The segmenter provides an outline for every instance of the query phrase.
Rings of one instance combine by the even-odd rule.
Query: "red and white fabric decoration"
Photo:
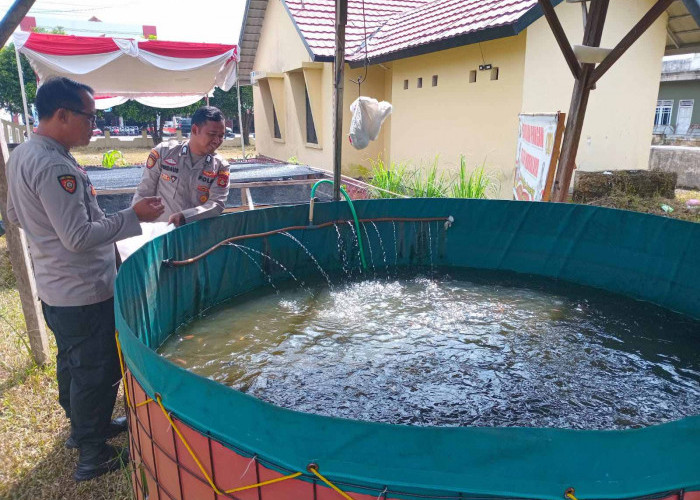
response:
[[[180,107],[196,102],[217,87],[227,90],[231,89],[236,79],[236,66],[239,58],[237,45],[123,39],[103,37],[89,37],[20,32],[14,35],[14,42],[20,52],[26,55],[40,82],[51,76],[65,76],[90,86],[95,90],[97,109],[105,109],[134,98],[146,105],[160,107]]]

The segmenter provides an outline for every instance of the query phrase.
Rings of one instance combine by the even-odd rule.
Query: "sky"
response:
[[[113,23],[137,25],[156,25],[159,40],[237,44],[243,18],[246,0],[63,0],[36,0],[28,15],[84,20],[95,16],[105,23]],[[0,17],[1,19],[15,0],[0,0]]]

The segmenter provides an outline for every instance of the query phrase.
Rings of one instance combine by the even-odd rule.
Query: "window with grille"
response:
[[[671,117],[673,106],[673,100],[658,100],[656,109],[654,125],[669,125],[671,121]]]

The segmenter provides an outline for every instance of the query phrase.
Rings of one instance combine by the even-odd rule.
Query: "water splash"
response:
[[[395,257],[394,266],[398,266],[398,250],[397,241],[398,241],[396,225],[395,221],[392,221],[394,239],[394,243]]]
[[[291,234],[287,232],[282,232],[278,234],[280,234],[291,239],[299,245],[311,259],[314,263],[324,278],[331,289],[332,289],[332,284],[328,275],[323,269],[320,265],[317,260],[307,248],[295,237]]]
[[[245,250],[250,251],[255,253],[266,259],[280,268],[285,272],[289,274],[291,278],[309,293],[312,294],[312,292],[306,287],[306,283],[295,276],[294,273],[276,259],[267,254],[253,248],[242,245],[232,243],[228,244],[239,249],[245,253]]]
[[[387,273],[387,276],[389,276],[389,269],[387,261],[385,247],[384,247],[380,232],[379,231],[376,224],[372,221],[371,223],[374,228],[377,235],[382,253],[385,269]]]
[[[359,255],[359,242],[358,235],[355,229],[355,227],[352,221],[346,221],[349,226],[353,236],[353,239],[351,248],[356,248],[357,250],[357,255]],[[358,264],[358,268],[360,272],[360,274],[362,274],[363,270],[361,263],[361,262]]]
[[[343,271],[346,276],[350,277],[351,275],[349,268],[348,263],[347,253],[344,246],[342,236],[337,223],[334,223],[333,225],[337,235],[337,240],[338,252],[341,259],[341,263]]]
[[[259,269],[261,273],[267,280],[277,294],[279,294],[279,290],[275,285],[270,274],[265,272],[262,267],[246,250],[253,250],[244,246],[233,243],[228,243],[228,245],[236,248],[242,252],[245,256],[249,258],[252,263]],[[260,252],[257,252],[263,255],[265,255]]]
[[[367,243],[367,247],[369,248],[370,256],[371,263],[374,274],[376,277],[376,269],[374,264],[372,247],[370,241],[368,232],[366,228],[366,223],[361,223],[362,227],[365,234],[365,238]]]
[[[431,225],[429,221],[427,222],[428,228],[428,245],[429,249],[430,265],[431,272],[435,271],[434,270],[433,252],[432,247],[432,242]]]

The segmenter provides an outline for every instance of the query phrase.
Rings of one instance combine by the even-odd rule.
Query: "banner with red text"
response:
[[[514,200],[533,201],[548,201],[554,176],[564,124],[564,113],[542,113],[538,114],[519,114],[519,128],[514,189]]]

